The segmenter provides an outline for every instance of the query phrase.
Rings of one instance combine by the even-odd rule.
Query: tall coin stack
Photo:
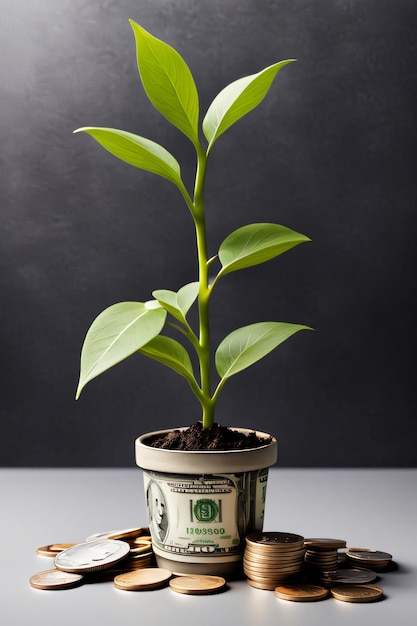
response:
[[[249,584],[254,587],[267,590],[274,590],[277,586],[294,581],[300,574],[304,565],[304,556],[305,550],[303,537],[296,534],[280,532],[257,532],[247,536],[243,560],[243,569]]]
[[[316,579],[324,585],[337,572],[338,564],[338,549],[346,547],[346,541],[337,539],[313,538],[305,539],[304,544],[306,549],[305,556],[305,561],[307,570],[311,577]]]

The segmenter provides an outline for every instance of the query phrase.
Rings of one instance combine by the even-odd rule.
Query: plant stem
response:
[[[202,418],[203,428],[208,428],[214,424],[214,405],[211,396],[211,370],[210,347],[209,302],[210,293],[209,284],[206,226],[204,207],[204,189],[207,160],[207,155],[200,145],[197,150],[197,168],[194,193],[194,217],[196,232],[199,274],[199,291],[198,300],[199,322],[199,348],[198,353],[202,395],[200,400],[203,412]]]

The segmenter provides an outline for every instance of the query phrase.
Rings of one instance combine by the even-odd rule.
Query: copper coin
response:
[[[315,601],[325,599],[328,595],[328,590],[320,586],[308,584],[296,585],[280,586],[275,588],[275,594],[278,598],[291,601]]]
[[[371,602],[380,599],[383,594],[383,590],[378,587],[370,585],[342,585],[344,586],[333,587],[331,590],[331,594],[335,599],[347,602],[358,603]]]
[[[114,586],[120,589],[133,591],[155,589],[164,585],[172,576],[172,572],[169,570],[161,568],[144,568],[118,575],[114,579]]]
[[[263,548],[259,550],[254,547],[248,546],[244,549],[244,554],[251,557],[261,559],[291,560],[300,558],[301,559],[304,557],[305,551],[304,547],[298,549],[288,550],[283,552],[277,551],[273,548]]]
[[[254,572],[260,574],[264,573],[268,575],[276,573],[277,574],[284,575],[301,571],[302,568],[298,566],[284,568],[276,567],[271,568],[263,567],[255,567],[248,565],[244,563],[243,568],[245,573]]]
[[[176,577],[170,580],[169,585],[171,589],[179,593],[194,595],[208,594],[217,592],[224,588],[226,581],[223,577],[207,575],[185,575]]]
[[[52,544],[45,546],[40,547],[36,549],[36,554],[40,556],[55,557],[58,553],[75,545],[77,545],[73,543],[68,543],[64,544]]]
[[[252,580],[248,578],[247,581],[248,584],[253,587],[259,589],[274,591],[275,587],[276,589],[276,584],[274,583],[269,584],[267,583],[263,583]]]
[[[314,548],[314,550],[319,550],[323,549],[325,550],[342,548],[346,547],[346,541],[341,539],[321,538],[306,538],[304,541],[305,546],[309,549]]]
[[[82,582],[84,577],[82,575],[78,574],[64,572],[57,569],[50,569],[37,573],[31,577],[29,583],[33,588],[45,590],[68,589],[77,586]]]
[[[246,561],[254,564],[267,565],[283,565],[283,566],[303,563],[304,559],[302,555],[296,557],[290,558],[292,559],[287,558],[283,559],[278,557],[269,557],[267,556],[263,557],[259,557],[255,555],[249,553],[245,551],[243,558]]]

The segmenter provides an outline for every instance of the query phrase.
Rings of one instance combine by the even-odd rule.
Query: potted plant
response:
[[[268,468],[276,462],[277,442],[271,435],[246,429],[233,429],[219,426],[215,419],[217,402],[224,385],[230,378],[258,361],[290,337],[308,326],[283,322],[263,321],[239,328],[225,337],[215,351],[211,348],[209,304],[217,283],[231,273],[268,261],[310,239],[279,224],[255,223],[243,226],[226,237],[215,255],[208,252],[204,187],[210,155],[221,135],[262,101],[278,72],[293,60],[278,62],[255,74],[240,78],[223,89],[212,102],[202,122],[203,142],[200,136],[199,97],[191,71],[181,56],[169,45],[153,36],[136,23],[130,21],[135,36],[138,69],[145,92],[156,109],[192,142],[196,155],[196,169],[193,192],[183,184],[179,163],[165,148],[149,139],[113,128],[85,127],[74,131],[87,133],[113,155],[133,166],[153,173],[170,181],[182,195],[195,229],[197,256],[196,280],[175,291],[160,288],[152,293],[153,298],[143,302],[123,302],[114,304],[98,315],[87,332],[82,349],[77,399],[87,383],[124,359],[138,353],[160,362],[185,378],[201,406],[201,413],[194,424],[167,431],[144,434],[136,440],[136,462],[143,470],[153,545],[159,564],[178,572],[211,573],[233,576],[239,571],[245,534],[262,528]],[[194,304],[197,310],[197,328],[192,328],[188,313]],[[169,329],[176,338],[163,333]],[[193,359],[198,365],[198,374],[193,366]],[[218,378],[214,385],[214,367]]]

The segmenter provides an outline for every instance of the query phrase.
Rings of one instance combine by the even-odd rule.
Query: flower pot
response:
[[[158,565],[179,574],[191,573],[221,575],[229,579],[239,577],[242,573],[242,559],[246,535],[252,532],[262,530],[263,522],[268,469],[277,460],[277,441],[265,433],[257,432],[258,437],[266,442],[257,448],[226,451],[183,451],[154,448],[145,443],[155,436],[164,434],[170,431],[158,431],[142,435],[136,441],[136,464],[143,469],[145,492],[153,545]],[[247,434],[252,431],[245,429],[233,429]]]

